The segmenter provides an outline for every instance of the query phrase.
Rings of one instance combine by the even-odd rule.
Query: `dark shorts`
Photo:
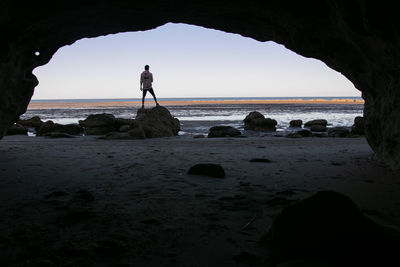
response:
[[[143,95],[145,96],[147,93],[148,92],[153,95],[154,95],[154,93],[153,88],[149,88],[147,89],[143,89]]]

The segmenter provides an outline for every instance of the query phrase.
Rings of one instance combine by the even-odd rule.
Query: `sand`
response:
[[[0,211],[2,215],[0,226],[0,265],[33,263],[43,267],[51,263],[60,266],[246,266],[265,266],[264,259],[269,251],[256,242],[284,206],[311,195],[320,190],[333,190],[349,195],[367,215],[377,222],[396,228],[400,227],[399,200],[400,181],[397,176],[378,162],[364,138],[311,138],[293,139],[278,137],[267,137],[194,139],[188,136],[139,140],[99,140],[94,137],[79,137],[71,139],[50,139],[42,137],[8,136],[0,140]],[[218,163],[225,169],[226,178],[217,178],[187,175],[188,169],[198,163]],[[269,163],[249,162],[254,158],[270,159]]]
[[[364,100],[354,99],[334,99],[330,100],[322,99],[314,99],[306,100],[302,99],[272,100],[202,100],[184,101],[186,100],[178,101],[159,101],[160,105],[165,106],[177,106],[200,105],[209,105],[232,104],[364,104]],[[107,102],[30,102],[28,109],[60,109],[83,108],[120,107],[141,107],[141,101],[109,101]],[[152,99],[147,99],[146,103],[153,103]]]

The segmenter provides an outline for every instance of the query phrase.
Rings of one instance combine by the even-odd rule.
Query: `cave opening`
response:
[[[27,118],[36,115],[61,123],[76,123],[92,113],[101,113],[105,110],[90,108],[83,110],[85,104],[92,108],[96,102],[112,102],[119,105],[116,101],[132,102],[130,107],[121,107],[115,114],[127,118],[133,118],[140,104],[139,77],[144,65],[149,63],[155,76],[155,90],[158,98],[169,103],[182,100],[187,104],[194,100],[203,100],[200,104],[207,100],[232,101],[238,103],[243,103],[247,100],[294,100],[331,99],[356,100],[356,105],[337,105],[338,109],[331,113],[327,110],[335,105],[312,105],[303,109],[294,105],[234,105],[221,105],[218,109],[195,106],[171,107],[174,115],[190,128],[186,133],[207,134],[208,129],[215,124],[225,124],[244,128],[242,121],[251,111],[257,110],[267,116],[278,120],[278,132],[288,128],[290,120],[301,119],[305,122],[314,119],[327,118],[330,126],[352,126],[355,116],[362,116],[361,94],[344,76],[328,67],[321,61],[303,57],[273,42],[261,42],[237,35],[186,24],[175,24],[170,23],[153,30],[142,32],[132,32],[80,40],[72,45],[60,48],[49,63],[34,70],[34,74],[39,78],[39,84],[35,90],[29,110],[22,118]],[[33,107],[56,106],[48,104],[51,99],[56,99],[60,106],[63,98],[71,108],[74,98],[82,103],[79,110],[74,109],[57,112],[53,110],[37,110]],[[198,127],[197,132],[193,129],[198,121],[212,121]],[[150,105],[154,103],[151,97],[145,102]]]
[[[397,210],[396,192],[400,189],[396,177],[373,158],[373,152],[363,139],[327,139],[314,137],[309,139],[290,139],[259,136],[253,138],[197,139],[177,139],[173,138],[102,142],[94,138],[84,141],[80,139],[41,139],[38,143],[11,137],[4,139],[1,148],[1,176],[14,178],[0,180],[4,200],[1,213],[7,218],[12,218],[11,222],[3,225],[5,239],[1,239],[8,254],[1,259],[5,264],[33,262],[38,265],[64,264],[89,266],[97,264],[170,265],[196,264],[206,266],[216,264],[230,266],[244,264],[265,265],[257,260],[269,254],[268,250],[255,248],[260,235],[282,208],[320,190],[334,190],[351,196],[363,211],[375,220],[392,225],[400,225]],[[199,162],[208,162],[220,164],[225,168],[226,177],[219,180],[208,177],[187,175],[187,169]],[[13,251],[19,251],[15,257]]]

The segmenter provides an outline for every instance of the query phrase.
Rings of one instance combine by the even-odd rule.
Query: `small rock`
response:
[[[271,163],[272,161],[268,159],[264,158],[254,158],[249,160],[251,161],[249,162],[254,162],[267,163]]]
[[[52,133],[47,133],[43,136],[46,136],[52,138],[75,138],[75,136],[65,133],[59,132],[50,132]]]
[[[328,136],[331,137],[345,137],[349,135],[350,133],[350,132],[347,128],[343,127],[335,127],[328,130]]]
[[[291,120],[290,123],[290,127],[297,127],[297,128],[302,126],[303,122],[302,120]]]
[[[196,139],[201,138],[205,138],[205,136],[201,134],[197,135],[195,135],[192,137]]]
[[[310,127],[314,125],[327,126],[327,120],[323,119],[316,119],[318,120],[313,120],[306,122],[304,126],[306,127]]]
[[[351,129],[351,134],[358,135],[364,135],[365,133],[365,126],[364,117],[359,116],[354,119],[354,124]]]
[[[225,177],[225,173],[223,168],[219,165],[215,164],[196,164],[189,169],[188,172],[189,175],[200,175],[218,178],[223,178]]]
[[[28,129],[21,125],[17,123],[8,128],[6,135],[27,135],[28,131]]]
[[[28,127],[38,128],[39,127],[44,123],[38,116],[34,116],[34,117],[25,120],[21,119],[17,121],[17,123],[23,126]]]
[[[241,132],[235,128],[230,126],[215,126],[209,129],[208,138],[223,137],[235,137],[241,135]]]

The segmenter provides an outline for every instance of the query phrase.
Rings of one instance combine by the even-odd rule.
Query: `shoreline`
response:
[[[275,100],[190,100],[168,101],[159,101],[160,105],[165,106],[179,106],[202,105],[220,105],[227,104],[231,105],[240,104],[360,104],[360,105],[364,104],[364,100],[352,99],[335,99],[329,100],[316,98],[307,100],[299,99]],[[28,106],[27,110],[38,109],[68,109],[91,108],[118,107],[124,107],[135,106],[140,107],[142,101],[114,101],[112,102],[66,102],[62,103],[58,102],[31,102]],[[148,99],[145,103],[150,104],[148,103],[154,104],[153,99]]]

